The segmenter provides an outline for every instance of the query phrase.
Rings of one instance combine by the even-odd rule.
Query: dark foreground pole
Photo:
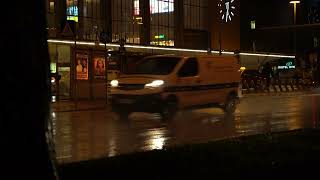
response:
[[[54,166],[51,160],[47,141],[46,137],[49,114],[50,98],[51,98],[50,89],[50,78],[48,48],[47,43],[45,1],[31,1],[11,0],[2,5],[6,6],[0,13],[3,18],[1,22],[1,51],[1,69],[0,73],[1,81],[1,87],[0,134],[1,170],[0,179],[34,179],[51,180],[56,179],[54,172]]]

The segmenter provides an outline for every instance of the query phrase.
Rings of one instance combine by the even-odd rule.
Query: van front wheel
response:
[[[233,114],[235,112],[237,103],[237,99],[235,95],[229,95],[229,97],[228,97],[226,102],[224,106],[224,111],[229,114]]]

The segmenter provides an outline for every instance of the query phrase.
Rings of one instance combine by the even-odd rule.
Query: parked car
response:
[[[243,71],[242,71],[241,75],[242,89],[250,89],[252,88],[256,90],[260,89],[260,90],[265,88],[266,82],[266,77],[261,73],[257,70],[253,69],[247,69]]]

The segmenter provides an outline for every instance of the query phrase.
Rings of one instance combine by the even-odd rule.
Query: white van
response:
[[[167,55],[160,56],[152,56],[142,59],[137,65],[134,72],[128,72],[122,75],[116,80],[111,81],[111,101],[113,111],[119,114],[121,119],[127,119],[130,112],[143,112],[160,113],[164,119],[168,119],[172,118],[177,110],[184,108],[209,106],[223,108],[226,113],[234,113],[239,98],[240,74],[240,67],[236,58],[231,56],[209,56],[190,57]]]

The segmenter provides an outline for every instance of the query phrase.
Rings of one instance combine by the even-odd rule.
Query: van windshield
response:
[[[178,57],[155,57],[151,58],[146,58],[141,61],[137,64],[135,68],[130,71],[126,72],[126,74],[143,74],[162,75],[167,75],[171,73],[174,69],[180,60],[180,58]]]

